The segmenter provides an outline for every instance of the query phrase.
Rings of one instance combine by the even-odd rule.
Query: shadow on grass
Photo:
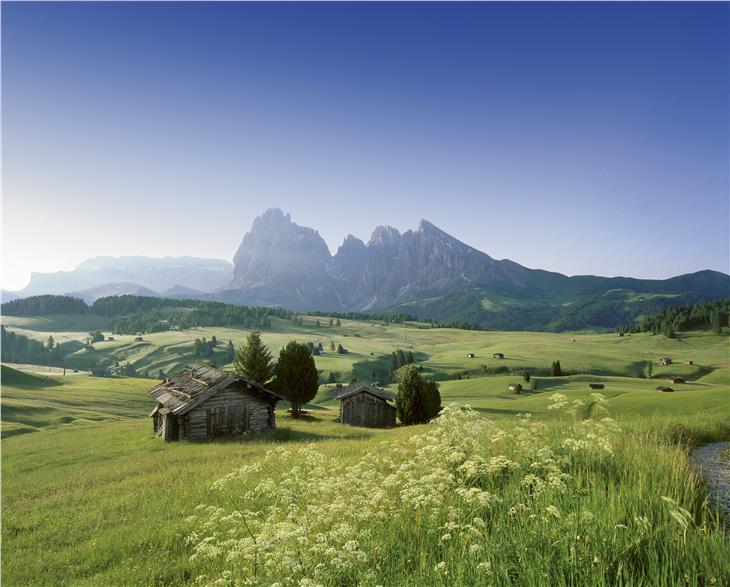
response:
[[[533,411],[524,409],[520,410],[500,408],[495,408],[473,407],[474,410],[480,413],[487,414],[498,414],[509,415],[526,414],[530,414],[534,413]]]

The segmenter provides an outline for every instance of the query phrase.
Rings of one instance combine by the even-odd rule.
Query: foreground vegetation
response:
[[[252,555],[260,584],[311,579],[323,584],[538,584],[711,585],[729,584],[728,539],[706,504],[704,487],[688,463],[688,446],[730,437],[726,413],[730,392],[726,383],[695,383],[691,390],[657,395],[651,381],[619,377],[606,379],[611,412],[621,430],[617,433],[594,405],[586,421],[582,420],[592,399],[580,377],[541,378],[539,390],[518,396],[504,393],[507,376],[452,380],[442,384],[442,401],[478,404],[480,412],[448,412],[438,424],[380,430],[352,428],[334,422],[337,412],[328,399],[310,417],[294,421],[279,410],[275,435],[235,442],[163,444],[153,437],[146,414],[151,406],[146,392],[156,381],[136,378],[94,378],[84,374],[31,374],[3,369],[3,431],[16,430],[3,440],[3,580],[5,585],[170,585],[252,578]],[[219,524],[234,524],[236,542],[204,541]],[[254,549],[239,515],[220,521],[236,509],[256,511],[244,517],[258,542]],[[565,413],[576,399],[586,402],[574,416]],[[550,411],[557,391],[563,409]],[[516,417],[516,412],[531,412],[533,418]],[[292,528],[287,516],[300,521]]]
[[[2,367],[2,580],[7,585],[182,585],[198,583],[365,585],[677,585],[730,585],[729,539],[707,504],[705,487],[689,464],[689,448],[701,443],[729,439],[730,371],[727,334],[679,331],[674,338],[650,334],[481,332],[434,328],[417,323],[398,324],[315,317],[274,318],[261,338],[275,356],[292,339],[324,351],[313,357],[321,386],[307,406],[314,416],[292,420],[280,404],[274,435],[227,442],[164,444],[152,436],[149,390],[158,379],[90,377],[84,368],[128,363],[140,374],[168,373],[197,360],[195,339],[218,342],[204,359],[232,368],[229,340],[238,347],[251,332],[244,327],[220,326],[109,338],[112,320],[96,315],[4,316],[4,325],[28,339],[77,349],[66,356],[70,369],[34,366]],[[471,405],[471,411],[449,409],[436,423],[385,430],[356,429],[337,423],[336,384],[356,379],[388,381],[394,356],[406,356],[408,368],[439,381],[442,404]],[[614,423],[602,413],[603,399],[591,397],[587,383],[601,383]],[[676,375],[687,379],[672,393],[656,393],[657,385]],[[105,335],[87,349],[83,339],[98,329]],[[551,376],[551,364],[560,361],[562,376]],[[508,392],[509,383],[523,383],[522,393]],[[660,356],[674,357],[672,365],[657,365]]]

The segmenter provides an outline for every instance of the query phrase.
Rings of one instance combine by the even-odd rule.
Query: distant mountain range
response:
[[[214,299],[231,303],[278,306],[300,311],[400,311],[445,322],[460,321],[475,323],[488,328],[554,330],[617,326],[631,321],[639,315],[659,311],[670,305],[702,302],[730,295],[730,275],[708,270],[663,280],[646,280],[622,277],[574,276],[527,268],[509,260],[497,260],[449,235],[424,219],[416,229],[402,233],[389,226],[377,226],[367,243],[349,234],[333,256],[321,236],[312,228],[299,226],[279,209],[271,209],[255,219],[234,256],[234,265],[222,260],[193,258],[97,257],[79,265],[73,272],[34,273],[28,287],[18,293],[23,296],[41,293],[70,293],[89,301],[105,295],[128,293],[197,299]]]
[[[20,297],[42,294],[65,294],[74,295],[89,301],[107,295],[119,295],[127,293],[141,295],[157,295],[164,292],[193,291],[199,294],[215,291],[230,285],[233,267],[230,262],[218,259],[208,259],[192,257],[168,257],[156,258],[137,256],[122,257],[94,257],[78,265],[74,270],[49,273],[32,273],[29,285],[18,292],[3,292],[3,300],[7,302],[12,295]]]

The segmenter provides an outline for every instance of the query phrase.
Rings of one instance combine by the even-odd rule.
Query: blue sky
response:
[[[388,4],[2,3],[3,234],[3,288],[23,288],[31,272],[68,269],[88,257],[99,255],[193,255],[231,259],[254,217],[273,205],[290,212],[297,223],[317,228],[333,252],[349,232],[366,240],[375,226],[386,223],[406,231],[423,218],[494,257],[565,273],[665,277],[706,268],[729,271],[729,201],[730,5],[726,3],[539,3]]]

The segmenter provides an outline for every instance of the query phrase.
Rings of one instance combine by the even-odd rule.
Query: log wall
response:
[[[340,418],[342,423],[358,426],[381,428],[395,427],[396,421],[396,409],[385,401],[365,392],[363,392],[346,398],[341,401]]]

